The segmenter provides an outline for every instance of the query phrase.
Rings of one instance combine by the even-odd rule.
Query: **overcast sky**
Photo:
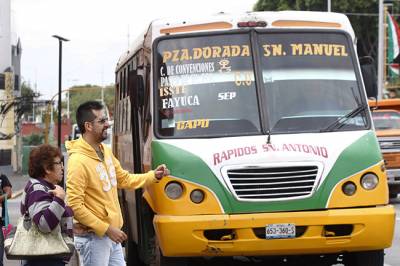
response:
[[[116,63],[119,57],[128,47],[128,41],[134,40],[147,26],[153,19],[169,17],[189,17],[194,14],[213,14],[221,11],[232,12],[251,11],[257,0],[141,0],[11,0],[12,11],[15,17],[16,29],[22,43],[22,77],[42,94],[48,99],[58,92],[58,41],[50,36],[57,34],[71,40],[63,44],[63,89],[76,85],[90,84],[103,85],[114,83],[114,71]]]

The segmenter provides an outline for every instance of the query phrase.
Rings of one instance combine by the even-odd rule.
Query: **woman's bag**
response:
[[[10,233],[4,241],[4,248],[7,259],[12,260],[12,259],[25,260],[44,258],[63,258],[71,256],[75,249],[74,245],[73,238],[61,232],[60,224],[50,232],[48,233],[41,232],[37,226],[29,216],[28,211],[24,215],[20,217],[17,226]]]
[[[59,225],[52,231],[49,233],[44,233],[40,231],[35,223],[33,223],[29,217],[24,216],[19,219],[15,232],[11,232],[4,242],[4,247],[7,259],[32,259],[42,257],[63,258],[72,255],[74,248],[73,239],[70,237],[61,233],[61,230]]]

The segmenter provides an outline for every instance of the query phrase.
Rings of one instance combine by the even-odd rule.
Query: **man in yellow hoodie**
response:
[[[125,266],[121,243],[128,238],[122,230],[123,220],[118,199],[117,188],[128,188],[133,189],[142,187],[156,182],[169,173],[165,165],[158,166],[154,171],[150,171],[144,174],[131,174],[123,169],[108,147],[101,144],[107,137],[107,131],[109,124],[102,103],[95,101],[90,101],[82,104],[78,107],[76,115],[77,123],[82,135],[79,139],[67,142],[66,146],[69,156],[67,174],[67,202],[74,212],[74,218],[78,223],[74,225],[76,234],[74,238],[76,247],[85,266]]]

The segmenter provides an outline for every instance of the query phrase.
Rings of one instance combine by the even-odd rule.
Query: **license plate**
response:
[[[287,223],[285,224],[270,224],[266,226],[266,239],[275,239],[290,238],[294,238],[296,234],[296,229],[295,224]]]

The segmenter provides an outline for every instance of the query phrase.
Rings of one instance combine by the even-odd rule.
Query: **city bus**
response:
[[[279,12],[252,12],[240,14],[220,14],[182,19],[177,18],[154,20],[132,45],[119,59],[116,68],[116,83],[113,151],[125,169],[138,173],[145,172],[162,163],[167,165],[171,173],[159,182],[137,191],[119,190],[119,197],[128,239],[125,245],[128,265],[189,265],[195,257],[281,257],[287,260],[305,255],[314,255],[335,262],[338,256],[352,265],[384,265],[384,249],[391,246],[394,230],[395,210],[388,202],[388,187],[384,163],[374,131],[367,99],[377,94],[373,64],[367,60],[359,60],[356,53],[356,38],[348,18],[342,14],[321,12],[283,11]]]

